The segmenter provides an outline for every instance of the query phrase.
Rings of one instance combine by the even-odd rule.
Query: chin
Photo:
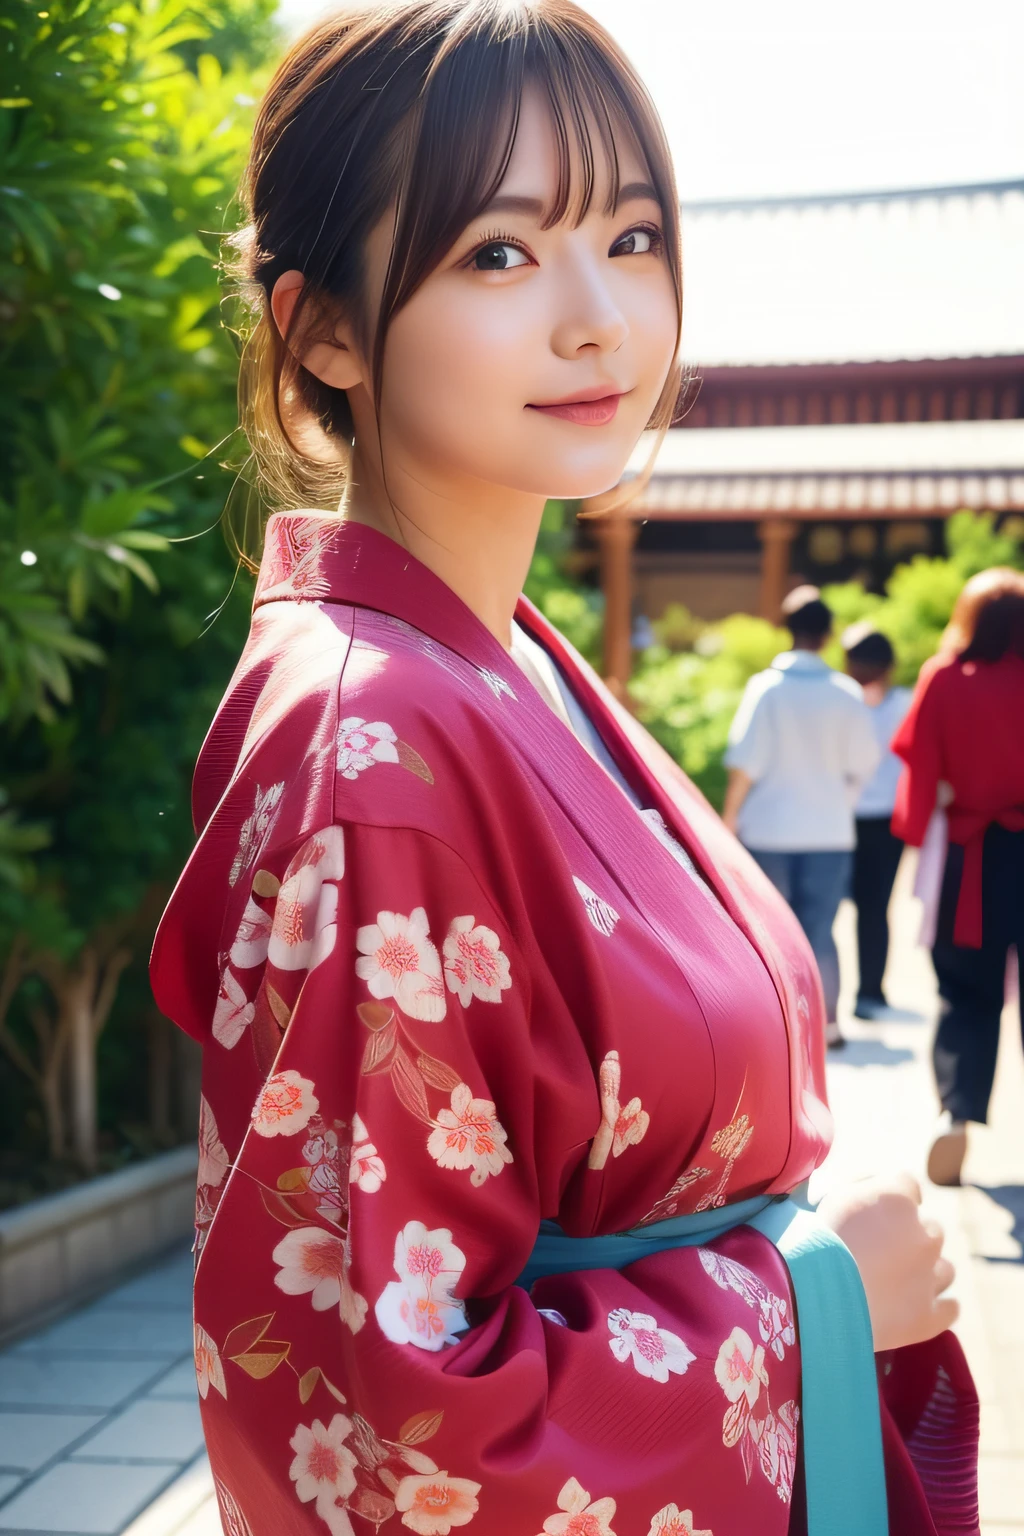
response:
[[[524,456],[519,465],[520,472],[516,479],[520,489],[552,499],[577,500],[600,495],[618,486],[626,470],[632,448],[631,444],[623,447],[606,445],[604,451],[581,454],[577,457],[542,455]],[[529,463],[529,475],[523,480],[522,466]]]

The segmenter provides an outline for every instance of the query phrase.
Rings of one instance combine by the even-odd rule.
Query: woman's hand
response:
[[[938,1223],[920,1219],[921,1188],[909,1172],[890,1176],[865,1178],[823,1198],[816,1210],[823,1221],[842,1238],[857,1263],[866,1294],[876,1352],[925,1341],[948,1329],[959,1317],[959,1302],[943,1295],[955,1277],[954,1265],[942,1254],[943,1232]]]

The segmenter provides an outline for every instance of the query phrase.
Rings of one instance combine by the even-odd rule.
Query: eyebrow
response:
[[[504,212],[516,213],[542,221],[545,214],[545,205],[541,199],[530,197],[499,193],[491,201],[483,212],[488,213]],[[627,203],[638,201],[647,201],[660,202],[657,192],[649,182],[636,181],[627,184],[620,188],[615,208]]]

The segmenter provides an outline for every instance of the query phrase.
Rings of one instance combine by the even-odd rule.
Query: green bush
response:
[[[247,598],[216,525],[230,482],[216,456],[235,428],[235,351],[220,321],[221,295],[215,268],[220,232],[234,223],[233,199],[272,35],[273,0],[53,0],[41,6],[8,0],[0,21],[0,313],[5,388],[0,410],[0,1045],[21,1074],[0,1073],[0,1150],[16,1193],[24,1193],[23,1156],[46,1183],[71,1153],[85,1169],[129,1150],[117,1126],[145,1118],[145,1040],[139,1016],[146,956],[156,913],[191,845],[189,785],[197,749],[244,636]],[[102,1084],[100,1139],[86,1114],[65,1122],[67,1064],[75,1039],[118,1063],[118,1095]]]

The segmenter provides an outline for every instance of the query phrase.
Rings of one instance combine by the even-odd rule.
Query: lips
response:
[[[543,405],[529,405],[529,409],[579,425],[592,426],[603,426],[612,421],[615,416],[622,396],[621,392],[588,399],[579,399]]]

